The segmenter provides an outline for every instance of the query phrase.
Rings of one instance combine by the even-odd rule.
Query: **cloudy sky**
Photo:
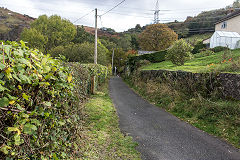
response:
[[[90,26],[94,27],[94,12],[90,12],[97,8],[98,10],[98,15],[101,15],[115,6],[123,0],[0,0],[0,7],[5,7],[13,11],[28,15],[36,18],[40,15],[44,14],[51,15],[56,14],[68,19],[75,24]],[[98,28],[105,27],[112,28],[120,32],[135,27],[136,24],[141,24],[142,26],[148,24],[153,23],[153,16],[157,0],[125,0],[122,4],[110,12],[98,18]],[[159,0],[160,18],[161,22],[164,23],[176,20],[180,21],[184,21],[187,16],[195,16],[202,11],[206,11],[214,9],[222,8],[233,3],[234,0]],[[83,16],[87,14],[87,16]]]

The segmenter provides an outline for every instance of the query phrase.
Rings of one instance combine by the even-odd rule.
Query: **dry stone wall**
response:
[[[238,74],[222,73],[216,74],[218,73],[195,73],[180,71],[155,70],[151,70],[149,71],[141,71],[140,76],[140,77],[143,81],[152,80],[166,80],[170,83],[174,83],[179,87],[187,89],[190,93],[196,91],[201,92],[206,95],[210,94],[214,92],[218,92],[217,94],[222,97],[225,98],[230,98],[240,100],[240,75]]]

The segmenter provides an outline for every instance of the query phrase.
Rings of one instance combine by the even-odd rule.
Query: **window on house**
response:
[[[223,29],[227,28],[227,22],[223,22],[221,28]]]

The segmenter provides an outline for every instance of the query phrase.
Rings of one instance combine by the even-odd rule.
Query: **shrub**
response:
[[[215,64],[211,64],[207,66],[207,71],[210,72],[218,72],[216,73],[225,72],[240,72],[240,61],[239,56],[237,60],[236,57],[234,57],[231,50],[225,50],[222,55],[222,61],[219,63]]]
[[[141,60],[136,64],[137,68],[143,67],[141,66],[149,65],[151,62],[147,60]]]
[[[91,63],[95,62],[94,61],[94,43],[85,42],[81,44],[75,44],[71,43],[67,45],[63,46],[58,46],[50,50],[51,56],[55,57],[59,57],[59,55],[63,55],[64,56],[71,62]],[[98,43],[98,63],[103,65],[107,65],[108,63],[107,57],[109,52],[107,48],[100,43]]]
[[[202,51],[201,49],[201,52],[194,55],[195,58],[199,58],[212,55],[215,53],[212,51],[207,49],[203,49]]]
[[[231,50],[227,49],[228,50],[224,50],[222,57],[222,61],[228,61],[228,60],[233,58],[233,55]]]
[[[202,40],[198,40],[196,44],[195,46],[194,44],[194,49],[192,51],[193,54],[197,54],[197,53],[201,52],[202,49],[206,47],[206,45],[202,43],[204,42]]]
[[[182,39],[181,39],[177,41],[172,45],[172,47],[168,49],[166,57],[166,59],[170,60],[173,64],[177,65],[181,66],[179,65],[184,65],[184,63],[187,59],[187,58],[191,57],[191,52],[193,48],[193,47],[184,40]]]
[[[217,46],[219,47],[212,48],[211,50],[216,53],[219,52],[227,50],[229,50],[229,48],[227,47]]]
[[[146,54],[138,56],[130,57],[128,61],[128,64],[131,70],[131,72],[135,69],[137,68],[137,63],[139,63],[139,61],[144,60],[146,60],[152,63],[156,63],[165,61],[165,57],[167,53],[167,51],[166,50],[162,50],[164,51],[160,51],[155,53],[150,54]]]

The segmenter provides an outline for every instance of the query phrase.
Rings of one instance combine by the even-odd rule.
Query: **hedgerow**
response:
[[[30,49],[26,47],[24,42],[19,43],[15,42],[5,42],[4,49],[4,55],[1,50],[0,61],[0,151],[0,159],[76,159],[81,156],[79,140],[81,135],[82,122],[81,103],[85,99],[89,92],[90,78],[92,76],[86,68],[78,63],[72,64],[64,63],[59,59],[54,59],[48,55],[43,54],[37,50]],[[102,66],[102,72],[95,76],[107,77],[107,68]]]
[[[165,61],[165,57],[167,53],[167,50],[162,50],[164,51],[160,51],[155,53],[150,54],[146,54],[138,56],[130,57],[128,60],[128,66],[130,67],[131,71],[131,72],[139,67],[138,64],[140,61],[145,60],[146,60],[152,63],[157,63]]]

